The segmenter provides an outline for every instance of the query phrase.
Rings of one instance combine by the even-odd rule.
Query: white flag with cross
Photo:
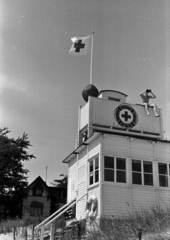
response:
[[[75,37],[71,38],[71,39],[73,43],[71,48],[69,52],[70,55],[78,55],[76,56],[82,55],[86,55],[88,51],[88,47],[91,36],[90,34],[90,36],[82,37]]]

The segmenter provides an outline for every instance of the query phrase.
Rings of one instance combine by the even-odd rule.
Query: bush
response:
[[[0,223],[0,233],[12,232],[14,228],[21,227],[26,227],[31,225],[35,225],[34,226],[40,223],[43,219],[40,217],[26,217],[22,219],[15,218],[17,219],[12,219],[2,220]]]
[[[166,234],[170,225],[170,208],[166,206],[164,208],[158,205],[154,205],[149,208],[142,208],[138,210],[127,216],[123,216],[120,218],[108,218],[104,217],[100,218],[99,223],[95,222],[91,223],[90,231],[87,232],[88,236],[88,240],[127,240],[138,239],[141,232],[144,239],[151,240],[161,240],[166,239],[166,240],[170,239],[170,235]]]

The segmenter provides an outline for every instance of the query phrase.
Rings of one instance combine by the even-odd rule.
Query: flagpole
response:
[[[92,84],[93,72],[93,40],[94,32],[92,32],[91,35],[92,36],[91,43],[91,56],[90,69],[90,84]]]

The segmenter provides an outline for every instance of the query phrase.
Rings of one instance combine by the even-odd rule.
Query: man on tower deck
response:
[[[150,90],[152,89],[146,89],[146,90],[140,93],[140,95],[143,101],[143,105],[145,106],[146,111],[149,117],[150,114],[148,110],[148,106],[150,106],[154,108],[155,117],[159,117],[159,114],[157,112],[157,106],[154,104],[149,104],[149,100],[151,99],[155,99],[156,98],[155,94]]]

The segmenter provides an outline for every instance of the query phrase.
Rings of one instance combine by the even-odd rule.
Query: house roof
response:
[[[67,188],[63,187],[55,187],[49,186],[51,187],[48,187],[51,193],[54,197],[58,197],[57,192],[58,194],[58,190],[67,190]]]
[[[109,131],[105,130],[95,130],[97,131],[92,134],[94,135],[92,135],[88,138],[87,138],[85,142],[84,142],[79,146],[63,160],[63,163],[69,163],[69,161],[83,150],[86,146],[98,136],[101,134],[103,134],[118,135],[132,137],[133,139],[133,137],[137,139],[150,140],[157,142],[159,142],[170,143],[170,140],[162,139],[157,139],[150,137],[134,135],[133,134],[129,136],[127,133],[113,133]]]
[[[128,95],[119,91],[113,90],[101,90],[99,93],[99,95],[104,92],[109,92],[107,91],[112,92],[116,92],[121,94],[127,97]]]
[[[32,183],[28,185],[27,190],[27,191],[33,187],[35,185],[39,185],[39,184],[43,186],[43,187],[49,191],[48,187],[45,181],[39,176],[32,182]]]

